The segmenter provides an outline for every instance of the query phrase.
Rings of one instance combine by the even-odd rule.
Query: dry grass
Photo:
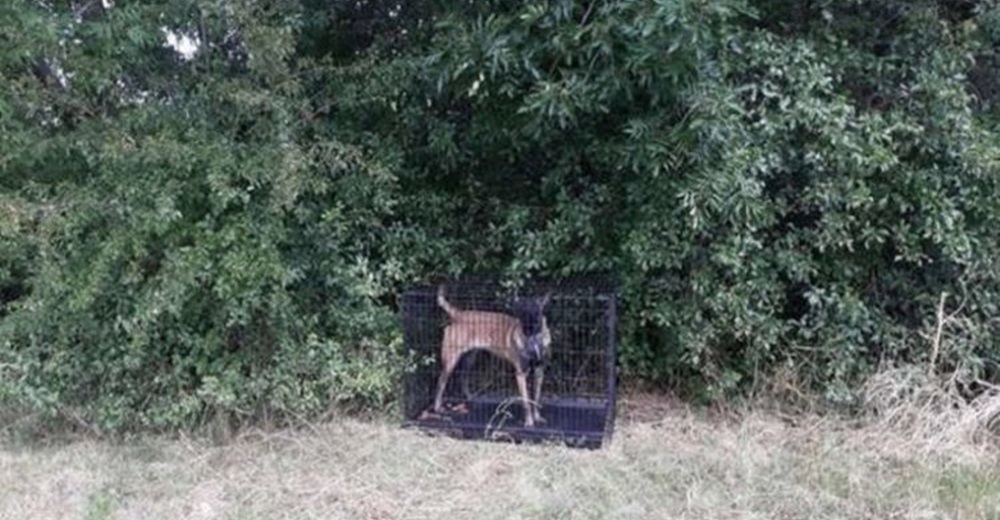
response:
[[[1000,519],[1000,455],[979,435],[969,436],[964,428],[955,440],[938,428],[933,437],[884,416],[860,427],[836,419],[802,418],[794,425],[766,413],[749,413],[723,419],[712,418],[657,397],[643,396],[624,402],[622,424],[612,446],[594,452],[551,446],[519,446],[438,438],[400,429],[388,422],[343,419],[300,431],[247,435],[222,447],[189,440],[148,439],[119,445],[86,439],[54,447],[8,446],[0,450],[0,519],[101,519],[120,518],[207,519],[356,518],[367,519],[666,518],[927,518]],[[943,449],[927,449],[936,440]]]
[[[1000,438],[1000,388],[980,382],[984,387],[976,397],[971,399],[962,396],[959,389],[960,383],[954,376],[940,376],[921,366],[907,366],[882,371],[871,378],[865,388],[866,403],[873,416],[864,431],[871,436],[899,439],[893,446],[910,456],[941,457],[964,460],[971,463],[995,456],[1000,448],[996,441]]]

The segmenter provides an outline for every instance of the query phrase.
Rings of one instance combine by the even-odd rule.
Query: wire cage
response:
[[[555,281],[529,281],[517,285],[505,283],[496,278],[472,277],[407,290],[401,297],[401,314],[408,367],[402,380],[404,424],[460,437],[515,441],[561,441],[569,445],[594,448],[609,440],[613,431],[616,399],[616,290],[608,280],[592,278]],[[440,387],[440,407],[435,406]]]

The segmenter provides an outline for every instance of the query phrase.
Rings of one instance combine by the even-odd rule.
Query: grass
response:
[[[689,518],[694,519],[873,518],[947,518],[1000,520],[1000,455],[993,444],[978,437],[948,444],[944,450],[935,449],[929,438],[878,420],[855,425],[839,418],[797,417],[793,423],[763,411],[714,417],[647,394],[622,403],[620,427],[610,447],[596,451],[451,440],[403,430],[390,421],[345,419],[292,431],[247,434],[220,447],[202,441],[153,438],[117,443],[87,439],[45,447],[21,444],[0,447],[0,519],[115,519],[119,518],[250,519],[316,518],[329,519],[538,519]]]

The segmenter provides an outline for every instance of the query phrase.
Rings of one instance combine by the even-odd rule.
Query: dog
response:
[[[443,395],[450,377],[464,355],[477,349],[483,349],[512,364],[515,369],[515,376],[525,413],[525,427],[532,427],[537,423],[545,423],[540,413],[541,390],[544,377],[544,365],[551,342],[551,335],[544,313],[550,297],[521,299],[514,305],[516,317],[505,313],[465,310],[460,309],[449,303],[445,297],[445,289],[443,285],[438,288],[437,302],[447,315],[449,322],[444,331],[441,348],[441,367],[433,407],[434,413],[443,414]],[[528,382],[528,373],[533,373],[533,399],[529,399]]]

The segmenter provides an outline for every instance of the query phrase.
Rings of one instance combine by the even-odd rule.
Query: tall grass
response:
[[[495,443],[458,441],[402,430],[389,421],[345,418],[296,430],[247,434],[221,446],[188,439],[147,438],[119,444],[85,439],[59,446],[39,447],[7,445],[0,453],[0,518],[180,518],[201,519],[362,518],[367,519],[662,518],[921,518],[1000,519],[1000,460],[993,436],[998,404],[992,393],[970,403],[956,401],[939,379],[902,369],[880,373],[867,387],[869,416],[861,422],[806,414],[790,422],[772,413],[752,410],[715,416],[653,395],[633,395],[622,403],[622,423],[611,446],[594,452],[553,446],[517,446]]]
[[[960,383],[953,375],[943,376],[935,374],[923,366],[907,366],[882,371],[870,378],[865,389],[865,400],[870,416],[864,431],[870,436],[885,439],[893,439],[893,443],[879,442],[874,445],[921,456],[934,456],[967,461],[987,460],[996,455],[1000,445],[996,442],[1000,435],[1000,389],[979,381],[983,387],[975,396],[967,397],[960,389]]]

